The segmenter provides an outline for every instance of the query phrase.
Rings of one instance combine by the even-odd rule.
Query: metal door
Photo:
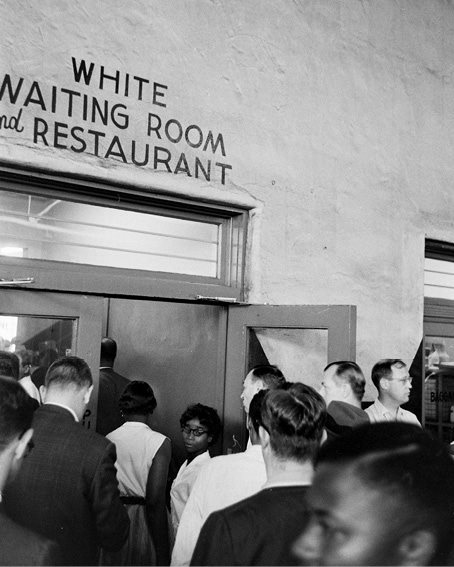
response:
[[[53,353],[53,358],[70,354],[76,355],[86,360],[92,371],[94,382],[94,390],[84,418],[84,425],[89,428],[94,426],[96,418],[96,406],[98,387],[99,349],[102,328],[103,308],[104,299],[94,296],[78,295],[11,289],[0,289],[0,350],[11,350],[20,353],[26,349],[38,357],[47,352]]]
[[[356,306],[316,306],[294,305],[279,306],[261,305],[231,306],[229,313],[226,366],[225,394],[224,453],[230,449],[234,451],[245,446],[246,440],[245,417],[240,399],[243,379],[250,369],[259,364],[277,364],[288,380],[303,382],[316,388],[320,387],[322,372],[327,363],[337,360],[355,360],[356,340]]]
[[[111,298],[109,304],[106,334],[117,341],[118,349],[115,370],[129,379],[147,381],[153,388],[158,404],[154,414],[153,428],[172,438],[174,460],[178,466],[186,457],[180,430],[179,418],[188,405],[197,402],[216,408],[222,419],[224,388],[224,378],[227,308],[217,305],[213,305]],[[220,453],[221,439],[212,454]]]

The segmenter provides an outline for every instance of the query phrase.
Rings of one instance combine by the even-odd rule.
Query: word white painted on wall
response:
[[[114,95],[162,108],[166,108],[167,85],[128,73],[122,73],[118,70],[108,73],[102,65],[87,64],[85,60],[77,61],[73,56],[72,63],[73,80],[78,84],[77,90],[55,85],[43,85],[35,80],[27,83],[24,77],[14,78],[9,74],[5,74],[0,86],[0,102],[18,108],[18,112],[0,115],[0,129],[7,129],[20,133],[26,128],[30,131],[32,141],[35,145],[81,153],[87,153],[105,159],[114,159],[127,164],[159,170],[165,169],[168,173],[181,174],[210,181],[218,178],[224,186],[228,170],[233,170],[231,165],[219,160],[218,155],[226,157],[225,143],[222,133],[213,134],[212,130],[205,131],[196,124],[184,125],[178,118],[163,119],[158,111],[150,112],[148,106],[141,118],[131,114],[125,102],[112,102],[105,94],[103,99],[92,92],[94,88],[104,92],[112,90]],[[133,126],[143,134],[133,139],[128,132]],[[182,144],[189,146],[190,155],[176,147]],[[193,155],[195,149],[211,157]],[[31,121],[26,120],[27,114],[31,115]],[[112,133],[117,129],[122,133]],[[55,114],[59,119],[52,119]]]

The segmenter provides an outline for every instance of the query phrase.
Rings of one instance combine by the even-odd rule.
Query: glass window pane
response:
[[[445,299],[454,299],[454,262],[427,258],[425,259],[424,282],[424,296],[429,297]]]
[[[9,316],[0,315],[0,349],[17,354],[23,363],[21,370],[22,374],[30,373],[43,382],[45,373],[49,365],[58,358],[73,353],[75,345],[75,332],[76,323],[75,319],[65,318],[51,318],[31,316]],[[36,371],[36,375],[32,374]]]
[[[268,327],[250,329],[249,346],[250,367],[259,364],[273,364],[279,367],[288,381],[295,382],[302,382],[313,387],[318,390],[321,384],[323,369],[327,365],[328,353],[328,329],[288,328],[273,328]]]
[[[2,191],[0,195],[0,255],[153,271],[169,272],[219,278],[221,225],[215,222],[203,222],[88,204]]]
[[[425,371],[424,394],[424,404],[425,426],[430,431],[437,431],[440,438],[447,442],[453,442],[454,428],[452,407],[454,407],[454,337],[425,335]]]

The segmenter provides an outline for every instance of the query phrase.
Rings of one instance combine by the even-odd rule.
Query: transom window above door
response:
[[[19,173],[0,168],[0,277],[7,280],[28,277],[36,288],[95,293],[111,293],[125,295],[177,297],[183,299],[206,297],[241,299],[243,279],[248,210],[225,204],[195,201],[184,197],[166,195],[136,187],[33,172]]]
[[[215,278],[220,276],[221,248],[223,224],[219,221],[203,222],[191,219],[173,218],[159,215],[27,194],[0,191],[0,254],[21,257],[133,269],[198,275]]]

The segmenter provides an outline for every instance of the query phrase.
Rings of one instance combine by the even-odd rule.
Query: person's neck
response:
[[[125,415],[124,418],[126,422],[140,422],[149,425],[149,420],[147,415],[135,414],[131,414],[129,415]]]
[[[352,396],[345,400],[344,401],[344,402],[357,408],[361,409],[361,401],[356,398],[356,396],[352,395]]]
[[[205,449],[194,453],[188,453],[187,456],[187,462],[188,464],[193,461],[193,460],[207,451],[207,449]]]
[[[59,393],[54,393],[48,391],[45,396],[43,403],[46,404],[53,404],[59,406],[64,406],[71,409],[74,413],[79,421],[81,418],[78,412],[77,406],[74,402],[72,395],[63,395]]]
[[[266,460],[267,484],[273,483],[297,483],[301,482],[302,484],[311,482],[314,470],[312,462],[308,461],[301,462],[290,460],[279,460],[276,458]]]
[[[391,413],[397,415],[397,412],[400,406],[400,405],[397,401],[392,398],[391,398],[385,394],[380,393],[378,397],[378,399],[383,406]]]

